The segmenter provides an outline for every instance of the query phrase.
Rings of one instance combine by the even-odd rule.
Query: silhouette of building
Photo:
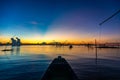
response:
[[[16,39],[16,46],[20,46],[21,44],[21,42],[19,38],[17,36]]]
[[[12,46],[16,46],[16,40],[13,38],[11,38],[12,44]]]
[[[13,38],[11,38],[12,44],[12,46],[20,46],[21,44],[21,42],[19,38],[17,37],[16,36],[16,40]]]

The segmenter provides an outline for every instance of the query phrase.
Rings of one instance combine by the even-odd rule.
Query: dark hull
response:
[[[3,49],[5,50],[1,50],[4,51],[13,51],[13,49]]]
[[[59,57],[54,59],[52,62],[43,76],[41,80],[78,80],[78,78],[68,63],[63,57],[62,59],[59,55]]]

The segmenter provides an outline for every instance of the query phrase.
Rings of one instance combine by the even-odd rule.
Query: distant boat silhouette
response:
[[[74,47],[71,45],[69,45],[70,50],[72,48]]]
[[[4,49],[1,51],[13,51],[13,49]]]
[[[2,51],[13,51],[13,49],[7,49],[7,47],[9,44],[8,42],[5,46],[5,49],[1,50]]]
[[[41,80],[80,80],[78,78],[72,69],[69,64],[65,59],[60,56],[57,57],[59,58],[55,58],[52,62],[43,76]]]

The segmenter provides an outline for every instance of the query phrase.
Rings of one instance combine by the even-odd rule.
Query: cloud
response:
[[[35,25],[42,25],[40,26],[46,25],[44,23],[35,21],[31,21],[30,24]]]
[[[36,21],[31,21],[30,23],[34,25],[37,25],[39,23]]]

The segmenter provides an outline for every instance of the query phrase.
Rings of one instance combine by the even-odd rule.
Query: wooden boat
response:
[[[13,49],[4,49],[1,51],[13,51]]]
[[[55,58],[50,65],[42,77],[41,80],[78,80],[78,78],[68,63],[65,59],[60,56],[57,57],[59,58]]]

